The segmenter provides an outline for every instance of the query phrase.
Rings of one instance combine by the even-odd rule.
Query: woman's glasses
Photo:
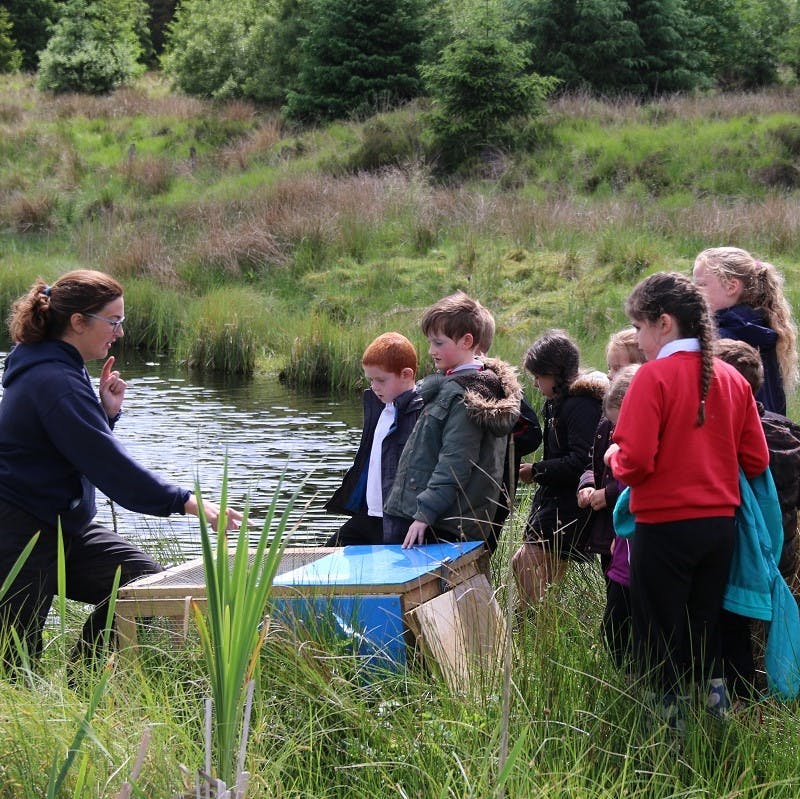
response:
[[[83,313],[84,316],[94,318],[105,322],[111,326],[113,332],[116,333],[123,324],[125,320],[124,316],[117,320],[111,319],[92,313]]]

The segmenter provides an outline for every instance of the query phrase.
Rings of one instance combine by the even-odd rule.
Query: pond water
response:
[[[138,461],[176,483],[191,489],[197,477],[205,496],[218,502],[226,453],[228,462],[229,504],[241,509],[249,498],[252,535],[257,537],[274,493],[279,490],[279,508],[284,508],[295,491],[299,493],[290,515],[293,546],[321,545],[344,520],[326,513],[323,506],[351,464],[358,444],[362,417],[360,397],[311,396],[294,392],[281,385],[275,375],[258,375],[252,378],[224,377],[189,372],[164,359],[142,360],[120,355],[116,366],[128,384],[123,415],[114,432]],[[125,510],[98,494],[98,519],[110,525],[114,523],[121,534],[140,543],[161,561],[175,561],[200,553],[199,526],[196,518],[177,515],[166,519],[146,517]],[[96,388],[101,362],[88,365]]]

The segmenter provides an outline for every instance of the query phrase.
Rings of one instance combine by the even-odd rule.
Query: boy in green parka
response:
[[[424,313],[421,323],[437,372],[425,378],[417,388],[425,403],[420,417],[403,450],[393,486],[384,506],[385,513],[412,519],[403,544],[405,548],[431,541],[490,540],[499,496],[508,437],[519,416],[522,391],[514,368],[498,359],[476,356],[485,326],[485,308],[462,292],[458,292],[439,301]]]

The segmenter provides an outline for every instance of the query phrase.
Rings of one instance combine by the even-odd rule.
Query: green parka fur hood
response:
[[[387,513],[425,522],[437,532],[451,538],[485,540],[497,506],[508,438],[519,416],[522,397],[522,390],[515,369],[499,359],[483,358],[483,370],[466,370],[449,375],[438,373],[425,378],[417,388],[425,404],[421,415],[403,451],[393,487],[384,505]]]

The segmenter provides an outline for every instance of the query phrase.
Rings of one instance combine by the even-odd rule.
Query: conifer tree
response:
[[[516,0],[512,5],[512,15],[517,20],[518,36],[532,43],[532,67],[537,72],[558,77],[562,90],[587,89],[606,94],[641,91],[638,72],[643,44],[636,24],[629,19],[627,0]]]
[[[433,106],[428,119],[434,142],[435,153],[443,170],[450,171],[470,162],[486,148],[514,147],[519,121],[536,117],[541,111],[544,99],[555,82],[531,74],[526,45],[512,41],[508,24],[496,7],[487,3],[474,9],[456,26],[453,40],[445,47],[436,63],[422,66],[422,74]]]
[[[684,0],[629,0],[630,19],[637,26],[642,43],[641,64],[639,71],[640,81],[648,95],[688,90],[702,82],[701,61],[694,47],[692,19]]]
[[[106,93],[132,80],[144,68],[138,63],[143,49],[138,34],[142,10],[140,0],[68,0],[45,48],[40,55],[38,83],[40,89],[58,92],[74,91],[95,94]]]
[[[297,90],[289,92],[286,109],[290,117],[311,120],[339,118],[370,113],[377,108],[396,103],[416,96],[420,88],[418,69],[421,40],[421,0],[311,0],[311,26],[300,47],[300,65]]]
[[[45,47],[50,36],[51,27],[56,21],[58,17],[60,4],[53,0],[3,0],[2,5],[7,9],[12,26],[14,40],[22,56],[22,69],[32,71],[38,67],[38,54]]]
[[[0,73],[13,72],[20,68],[22,61],[22,56],[14,41],[12,29],[12,22],[9,14],[7,10],[0,6]]]

